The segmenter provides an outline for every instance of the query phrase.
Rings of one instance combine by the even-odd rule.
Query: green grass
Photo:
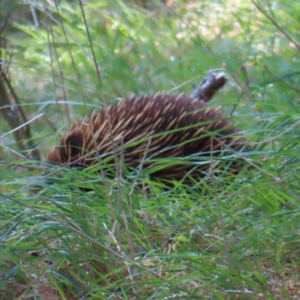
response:
[[[253,147],[247,156],[255,168],[245,169],[234,179],[228,173],[212,179],[207,176],[190,187],[176,181],[171,189],[142,175],[137,182],[137,172],[124,171],[126,176],[102,177],[94,173],[96,167],[81,171],[64,169],[19,157],[31,151],[16,154],[16,143],[7,124],[1,122],[0,225],[0,299],[88,299],[197,299],[299,299],[299,226],[300,204],[299,71],[300,63],[298,58],[300,38],[298,32],[300,9],[296,1],[262,2],[234,1],[175,1],[170,9],[153,0],[148,8],[135,1],[88,1],[84,2],[84,15],[78,3],[62,1],[57,8],[38,0],[35,8],[42,26],[35,27],[30,15],[26,18],[16,18],[7,35],[8,44],[7,51],[13,51],[10,67],[11,80],[21,106],[29,120],[43,113],[41,117],[31,123],[31,129],[35,143],[44,159],[70,123],[75,122],[95,108],[116,101],[117,97],[166,91],[191,93],[193,84],[197,84],[210,69],[222,69],[230,79],[228,85],[217,94],[212,103],[213,107],[221,105],[225,114],[229,115],[236,104],[233,117]],[[20,5],[17,1],[12,11],[20,14]],[[32,185],[41,185],[40,190],[32,191]]]

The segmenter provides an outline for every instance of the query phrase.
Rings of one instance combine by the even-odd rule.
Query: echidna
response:
[[[111,163],[119,159],[127,166],[134,168],[141,168],[149,171],[150,176],[162,179],[170,179],[181,180],[188,174],[194,176],[203,176],[211,166],[211,157],[216,158],[232,152],[233,148],[236,152],[245,146],[245,140],[236,136],[238,132],[233,123],[222,115],[219,108],[208,107],[206,102],[197,98],[192,98],[182,94],[176,96],[162,93],[150,96],[133,96],[129,99],[123,99],[115,105],[110,105],[105,109],[95,110],[91,117],[85,117],[81,122],[73,124],[69,130],[61,138],[59,143],[48,156],[47,162],[83,168],[99,162]]]

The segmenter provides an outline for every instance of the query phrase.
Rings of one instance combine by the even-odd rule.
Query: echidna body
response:
[[[203,101],[183,95],[176,96],[165,94],[157,94],[153,96],[132,97],[128,99],[123,99],[115,105],[110,105],[105,109],[97,110],[89,117],[84,118],[81,122],[73,124],[69,130],[61,138],[59,143],[48,156],[48,162],[83,168],[101,161],[108,163],[114,162],[117,157],[127,166],[134,168],[153,169],[149,172],[153,178],[182,180],[187,174],[194,176],[202,176],[210,167],[211,157],[218,157],[233,150],[242,149],[245,144],[244,140],[238,137],[233,123],[222,115],[219,108],[211,108]],[[159,160],[167,157],[169,160]]]

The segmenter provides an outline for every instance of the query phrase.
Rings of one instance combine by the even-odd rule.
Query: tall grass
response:
[[[139,1],[97,1],[73,2],[65,0],[56,5],[51,2],[36,1],[31,7],[40,23],[39,28],[30,20],[16,19],[13,30],[7,35],[12,56],[11,61],[2,61],[3,66],[9,63],[12,82],[28,119],[44,114],[30,125],[34,139],[44,158],[68,126],[96,108],[116,101],[116,97],[153,93],[164,90],[172,93],[191,92],[193,84],[197,84],[209,69],[224,70],[230,82],[215,98],[212,105],[222,105],[224,112],[238,122],[252,147],[247,158],[254,167],[250,170],[246,168],[234,178],[224,174],[212,180],[208,176],[191,187],[176,181],[171,189],[144,176],[137,180],[139,174],[125,169],[123,174],[105,178],[95,174],[95,166],[83,171],[64,169],[20,158],[15,151],[15,142],[9,134],[0,139],[2,162],[0,177],[0,229],[0,299],[134,299],[295,299],[299,297],[299,201],[300,195],[299,140],[299,36],[297,32],[300,9],[297,2],[199,1],[166,1],[170,6],[163,5],[160,1]],[[10,130],[7,125],[1,123],[2,136]],[[32,192],[33,185],[42,186],[39,190]],[[19,14],[17,5],[13,13]]]

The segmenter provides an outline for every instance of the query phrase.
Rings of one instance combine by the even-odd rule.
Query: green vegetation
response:
[[[300,183],[300,109],[299,102],[300,38],[299,33],[300,7],[298,1],[165,1],[169,6],[163,5],[161,1],[61,1],[56,7],[53,1],[36,1],[29,6],[21,1],[4,1],[0,15],[3,19],[10,12],[7,25],[1,34],[5,41],[1,43],[1,70],[7,74],[19,102],[12,101],[25,115],[31,127],[31,143],[22,148],[6,122],[0,122],[0,193],[0,299],[298,299],[300,295],[299,277]],[[174,188],[167,189],[160,183],[141,177],[142,185],[137,183],[136,173],[104,179],[93,172],[93,167],[81,172],[49,166],[31,158],[32,149],[38,149],[43,160],[70,123],[77,121],[95,108],[116,101],[117,97],[168,91],[172,93],[192,92],[192,84],[196,84],[213,68],[227,73],[230,83],[213,98],[212,105],[222,105],[225,114],[230,115],[235,106],[233,117],[253,147],[247,156],[254,166],[251,170],[244,169],[234,180],[227,173],[210,181],[208,177],[191,187],[177,182]],[[30,192],[34,184],[42,186],[38,191]]]

